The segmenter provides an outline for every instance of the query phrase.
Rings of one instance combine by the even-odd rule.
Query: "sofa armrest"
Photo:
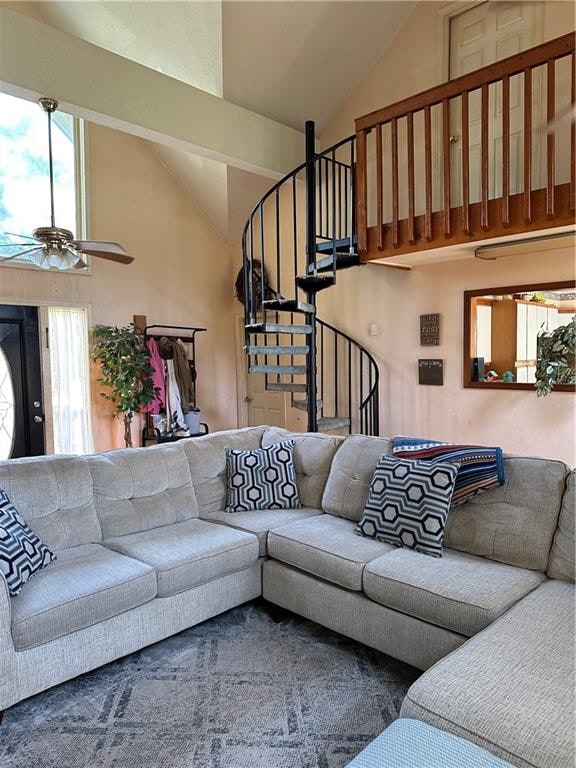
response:
[[[14,647],[11,632],[11,610],[10,597],[6,580],[2,572],[0,572],[0,654],[7,648],[14,652]]]

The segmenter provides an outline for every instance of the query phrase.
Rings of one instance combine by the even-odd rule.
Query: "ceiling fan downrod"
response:
[[[48,118],[48,139],[49,161],[50,202],[51,206],[51,226],[55,228],[54,183],[53,164],[52,133],[51,126],[52,114],[58,107],[58,101],[52,98],[44,97],[39,99],[40,105],[46,113]]]

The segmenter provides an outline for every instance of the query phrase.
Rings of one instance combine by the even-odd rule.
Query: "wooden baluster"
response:
[[[471,235],[470,220],[469,197],[470,178],[469,159],[469,94],[466,90],[462,95],[462,181],[463,189],[462,200],[463,230],[465,234]]]
[[[427,241],[433,240],[432,225],[432,153],[431,130],[431,110],[429,104],[424,109],[425,127],[425,236]]]
[[[446,97],[442,102],[443,126],[443,212],[444,234],[447,238],[451,236],[451,222],[450,209],[451,187],[451,177],[450,168],[451,164],[450,149],[450,128],[449,105],[449,101]]]
[[[379,251],[383,250],[384,246],[383,233],[384,235],[383,222],[383,167],[382,144],[382,125],[376,126],[376,168],[377,200],[377,246]]]
[[[547,122],[548,126],[547,139],[547,176],[546,199],[546,214],[549,219],[555,219],[555,192],[554,188],[555,180],[555,129],[551,127],[555,117],[555,61],[552,59],[547,62]]]
[[[395,117],[391,122],[391,141],[392,145],[391,149],[392,155],[392,211],[393,215],[392,228],[393,243],[394,247],[399,247],[399,189],[398,166],[398,133],[397,120]]]
[[[488,149],[489,131],[489,89],[488,84],[484,83],[481,89],[481,227],[484,231],[488,231],[489,227],[488,205],[489,195],[489,153]]]
[[[502,86],[502,223],[504,227],[510,227],[510,77],[507,75],[503,77]]]
[[[358,252],[361,256],[367,253],[367,171],[366,138],[367,134],[365,130],[362,130],[357,133],[357,154],[356,183],[357,232]]]
[[[524,219],[526,224],[532,223],[532,205],[531,196],[532,174],[532,71],[531,67],[527,67],[524,71]]]
[[[415,172],[414,147],[414,125],[413,112],[407,114],[407,135],[408,173],[408,238],[411,245],[415,244],[416,240],[415,223],[415,180],[414,176]]]
[[[570,188],[570,202],[569,206],[572,213],[576,212],[576,119],[572,115],[571,122],[571,142],[570,163],[571,167]],[[572,110],[576,109],[576,55],[572,53],[571,60],[572,68],[571,77],[571,98]]]

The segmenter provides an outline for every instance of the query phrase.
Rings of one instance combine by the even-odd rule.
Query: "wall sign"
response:
[[[423,346],[435,346],[440,344],[440,314],[438,313],[420,315],[420,344]]]
[[[418,363],[419,385],[432,385],[443,386],[443,359],[419,359]]]

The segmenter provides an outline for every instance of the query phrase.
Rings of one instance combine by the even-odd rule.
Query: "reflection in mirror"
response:
[[[465,386],[508,386],[532,389],[536,380],[536,369],[538,354],[538,335],[543,332],[550,332],[569,323],[576,315],[576,285],[572,282],[565,282],[468,291],[465,295]]]

